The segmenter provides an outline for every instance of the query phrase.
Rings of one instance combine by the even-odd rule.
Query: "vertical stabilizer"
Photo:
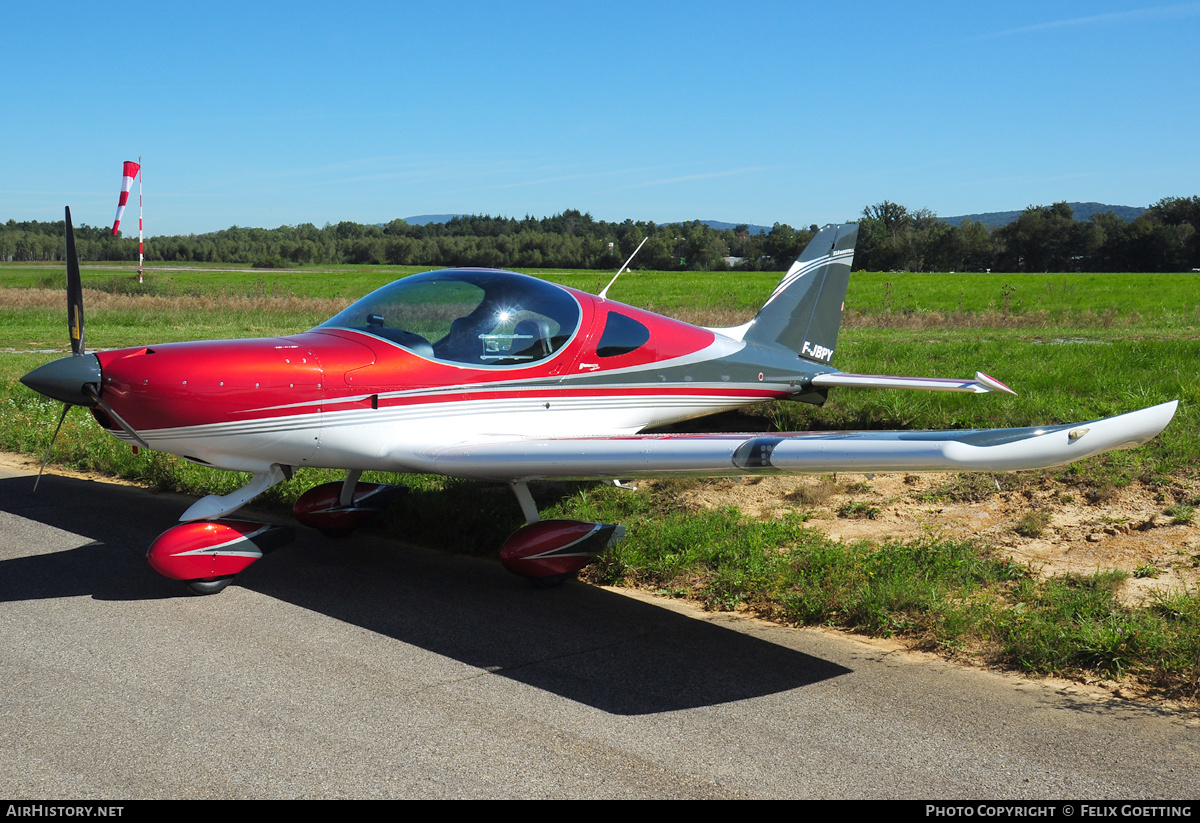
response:
[[[831,362],[840,325],[858,228],[856,224],[826,225],[816,235],[791,267],[742,336],[745,341],[771,347],[784,347],[811,361],[827,364]]]

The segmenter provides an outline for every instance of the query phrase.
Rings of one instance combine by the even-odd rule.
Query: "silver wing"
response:
[[[805,473],[918,471],[1001,471],[1045,468],[1069,463],[1108,451],[1138,446],[1153,438],[1170,422],[1176,410],[1177,400],[1126,414],[1074,424],[1038,427],[952,431],[867,431],[752,434],[657,434],[614,437],[550,438],[515,438],[502,436],[431,450],[424,455],[428,471],[460,477],[516,481],[555,478],[591,479],[678,475],[714,476],[765,473]]]

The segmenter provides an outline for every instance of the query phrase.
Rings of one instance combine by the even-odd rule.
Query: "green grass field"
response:
[[[753,521],[736,511],[678,512],[666,482],[651,493],[629,494],[598,484],[549,484],[535,490],[545,515],[625,523],[630,536],[590,569],[590,579],[695,596],[711,608],[743,607],[784,622],[838,625],[870,634],[906,637],[911,644],[952,654],[965,647],[984,648],[987,661],[1030,671],[1068,675],[1136,676],[1166,695],[1196,698],[1200,687],[1200,608],[1196,591],[1169,593],[1145,607],[1126,607],[1114,596],[1121,575],[1099,568],[1092,577],[1044,579],[979,542],[935,540],[841,544],[806,527],[804,506],[779,521]],[[1176,486],[1196,482],[1200,465],[1200,274],[984,275],[854,273],[834,363],[844,371],[965,377],[983,370],[1018,390],[1018,396],[837,390],[823,408],[783,402],[755,410],[784,430],[860,428],[960,428],[1031,425],[1087,420],[1178,398],[1181,409],[1164,434],[1142,449],[1112,453],[1049,474],[1049,481],[1064,484]],[[188,270],[150,271],[140,288],[126,266],[83,271],[89,350],[202,338],[260,336],[302,331],[326,319],[352,300],[414,269],[350,267],[295,272]],[[0,265],[0,448],[42,456],[60,408],[19,385],[19,375],[67,350],[61,267]],[[427,544],[490,555],[522,518],[507,489],[440,478],[406,476],[395,479],[411,488],[400,518],[409,538]],[[708,325],[732,325],[748,320],[778,280],[778,273],[632,273],[625,274],[609,292],[613,299]],[[246,476],[204,469],[166,455],[132,452],[74,409],[55,446],[55,461],[195,494],[233,491]],[[338,478],[333,472],[306,471],[267,494],[266,503],[283,506],[314,483]],[[612,273],[539,271],[536,275],[594,293],[604,286]]]
[[[862,317],[872,318],[935,314],[1007,315],[1013,323],[1058,325],[1081,322],[1089,328],[1116,329],[1145,326],[1160,334],[1200,329],[1200,277],[1193,273],[1143,274],[930,274],[854,272],[847,301],[848,324]],[[425,270],[421,267],[346,266],[284,271],[193,265],[162,270],[147,269],[145,285],[137,285],[135,270],[127,265],[91,265],[81,271],[84,288],[111,292],[163,296],[220,296],[332,298],[349,302],[401,276]],[[743,313],[751,317],[779,280],[779,272],[631,272],[623,274],[608,294],[612,299],[674,316],[698,312],[730,312],[732,316]],[[0,289],[64,288],[64,277],[61,264],[0,264]],[[569,271],[530,269],[521,272],[596,294],[613,277],[610,271]]]

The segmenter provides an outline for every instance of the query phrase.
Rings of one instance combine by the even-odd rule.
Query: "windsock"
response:
[[[112,232],[114,236],[118,234],[118,228],[122,218],[134,180],[140,171],[140,165],[133,161],[124,161],[122,183],[122,187]]]

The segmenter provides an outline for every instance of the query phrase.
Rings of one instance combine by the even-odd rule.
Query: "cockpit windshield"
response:
[[[409,276],[371,293],[316,328],[353,329],[391,341],[423,357],[479,366],[521,366],[548,358],[568,343],[580,325],[580,305],[570,293],[552,284],[512,272],[492,270],[442,270]]]

